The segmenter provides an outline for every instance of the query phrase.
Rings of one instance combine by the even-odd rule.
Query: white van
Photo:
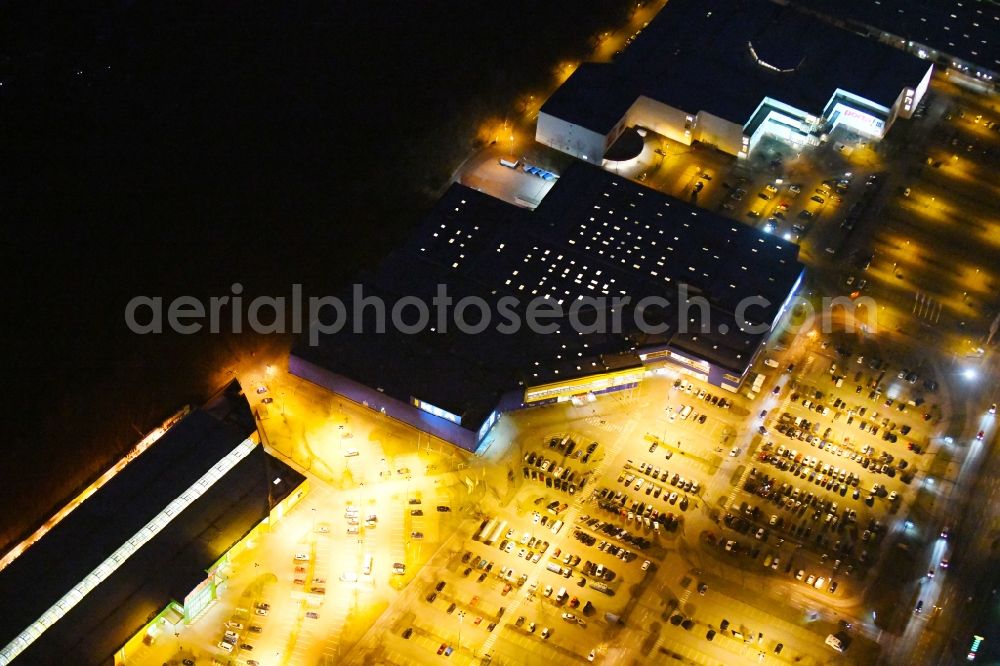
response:
[[[678,415],[682,419],[687,419],[690,414],[692,410],[692,406],[686,404],[681,410]]]
[[[564,524],[562,520],[558,520],[551,525],[551,530],[554,534],[558,534]]]
[[[370,553],[365,555],[364,564],[362,572],[365,575],[371,575],[372,571],[373,561],[373,557]]]
[[[358,574],[354,572],[343,572],[340,576],[340,581],[345,582],[352,583],[358,581]]]
[[[503,158],[499,158],[499,164],[508,168],[515,169],[519,166],[519,160],[510,160]]]
[[[778,362],[773,359],[765,359],[764,362],[765,365],[772,368],[775,368],[780,367],[779,366]]]

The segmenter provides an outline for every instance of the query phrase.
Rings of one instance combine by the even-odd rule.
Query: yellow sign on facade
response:
[[[638,383],[643,379],[645,370],[642,366],[623,370],[608,372],[525,388],[524,403],[529,404],[547,400],[599,392],[621,386]]]

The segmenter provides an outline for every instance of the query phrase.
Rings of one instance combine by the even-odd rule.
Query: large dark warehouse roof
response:
[[[523,326],[513,335],[496,331],[497,318],[479,335],[433,329],[406,335],[389,327],[386,335],[373,334],[373,310],[366,310],[365,333],[353,333],[353,319],[338,333],[321,337],[316,348],[301,341],[294,355],[408,403],[413,396],[459,416],[463,426],[476,429],[503,394],[524,384],[535,385],[600,371],[613,364],[614,355],[642,346],[668,343],[742,375],[763,335],[739,332],[733,321],[734,307],[746,296],[762,296],[770,305],[751,310],[754,320],[771,324],[802,272],[797,246],[584,163],[574,163],[532,213],[461,185],[452,185],[408,243],[388,259],[363,286],[365,295],[380,294],[390,304],[404,296],[415,296],[430,304],[439,284],[445,284],[454,301],[473,294],[494,305],[505,297],[517,297],[520,316],[530,298],[544,296],[566,308],[581,296],[599,297],[628,296],[634,302],[651,295],[667,297],[676,305],[676,287],[683,282],[713,305],[712,332],[682,334],[675,329],[651,338],[628,327],[622,334],[573,331],[565,317],[554,334],[533,333]],[[677,321],[674,304],[664,315],[665,321]],[[715,328],[721,320],[730,328],[725,334]],[[345,294],[350,319],[352,298]]]
[[[171,504],[207,474],[223,474],[169,521],[157,534],[140,546],[118,567],[16,657],[15,663],[59,664],[105,664],[117,650],[171,600],[181,601],[205,577],[207,569],[267,515],[271,506],[299,484],[303,478],[256,445],[232,453],[256,431],[253,415],[238,383],[234,381],[203,407],[186,416],[0,572],[0,647],[11,642]],[[283,481],[276,486],[270,482],[279,476]]]
[[[845,3],[841,0],[795,0],[796,4],[812,8],[828,15],[832,18],[863,26],[873,27],[996,71],[1000,71],[1000,5],[991,0],[857,0]]]
[[[608,132],[640,94],[690,113],[704,111],[733,122],[746,123],[766,96],[818,115],[838,87],[890,108],[904,87],[917,85],[930,65],[898,50],[837,27],[819,18],[769,0],[670,0],[639,36],[612,64],[590,63],[580,67],[547,101],[541,111],[599,132]]]

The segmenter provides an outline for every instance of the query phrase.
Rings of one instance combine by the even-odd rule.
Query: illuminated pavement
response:
[[[765,661],[822,656],[828,624],[809,625],[803,612],[783,609],[772,615],[774,599],[790,600],[803,610],[820,609],[830,603],[820,595],[790,589],[792,585],[775,585],[771,574],[733,569],[713,553],[699,554],[699,531],[715,527],[707,507],[727,499],[731,491],[729,480],[737,461],[719,456],[714,449],[734,441],[732,428],[746,416],[746,410],[706,410],[711,416],[703,426],[660,417],[666,404],[684,399],[672,395],[672,378],[652,378],[630,396],[607,397],[584,407],[563,406],[536,409],[514,417],[520,426],[511,458],[533,449],[543,452],[550,436],[570,433],[581,443],[593,438],[601,443],[592,475],[602,480],[595,485],[612,487],[627,458],[638,460],[653,459],[703,481],[702,495],[686,513],[682,537],[666,534],[648,556],[658,564],[649,578],[639,571],[643,556],[628,564],[567,537],[568,527],[555,537],[532,522],[533,498],[563,498],[570,506],[562,517],[570,525],[580,514],[601,515],[592,502],[584,501],[586,493],[571,498],[528,480],[501,513],[518,535],[527,532],[551,541],[549,555],[555,548],[609,566],[619,573],[619,593],[610,598],[574,584],[580,573],[567,580],[544,569],[548,557],[528,566],[515,553],[507,554],[469,539],[478,522],[447,542],[425,569],[434,573],[417,582],[421,585],[379,622],[352,655],[355,664],[376,655],[390,663],[409,663],[444,643],[457,648],[459,621],[444,608],[452,602],[466,609],[462,637],[463,656],[490,654],[516,662],[526,649],[547,659],[571,664],[596,647],[608,654],[663,654],[660,648],[669,649],[693,663],[726,663],[740,654],[757,661],[759,650],[733,645],[731,636],[718,636],[711,644],[703,637],[709,625],[717,628],[724,617],[736,626],[744,625],[766,634],[761,647],[770,653],[779,641],[786,647],[780,658],[770,654]],[[466,550],[494,561],[494,571],[506,565],[529,576],[526,586],[501,595],[503,583],[493,574],[482,583],[463,576],[460,557]],[[565,586],[571,595],[593,603],[597,612],[588,618],[588,632],[564,622],[559,614],[568,609],[556,606],[540,594],[529,595],[530,584],[537,579],[539,588]],[[690,631],[667,624],[661,616],[670,598],[681,600],[680,608],[697,622]],[[667,461],[649,454],[646,432],[660,439],[679,438],[684,445]],[[708,595],[692,594],[694,582],[681,586],[685,574],[710,583]],[[623,615],[626,626],[615,631],[602,618],[605,610]],[[482,628],[503,604],[507,612],[492,634]],[[512,625],[520,614],[539,626],[534,634]],[[423,600],[440,580],[446,585],[432,604]],[[411,626],[420,640],[401,638],[400,633]],[[554,629],[547,642],[537,636],[543,626]],[[467,626],[470,616],[484,616],[483,625]],[[635,602],[629,602],[632,586],[642,579]],[[485,507],[484,515],[495,515],[493,509]],[[474,608],[469,604],[476,595],[480,598]]]
[[[891,139],[876,151],[856,139],[849,150],[836,150],[841,136],[818,150],[798,152],[767,143],[748,163],[650,136],[642,157],[618,168],[621,174],[688,200],[701,173],[710,173],[696,203],[761,227],[783,202],[789,207],[774,231],[783,235],[801,223],[803,256],[811,267],[806,296],[845,294],[847,278],[864,279],[878,309],[878,329],[826,337],[802,333],[772,341],[777,368],[754,368],[767,376],[761,395],[752,402],[742,395],[725,411],[674,388],[675,374],[650,377],[640,388],[579,405],[559,404],[502,417],[481,460],[285,374],[280,359],[237,369],[245,387],[267,386],[269,405],[258,404],[270,449],[310,476],[314,489],[276,529],[233,563],[231,581],[221,600],[176,638],[167,637],[138,661],[157,665],[173,655],[218,656],[223,623],[260,600],[272,605],[259,635],[240,637],[255,647],[235,657],[270,664],[478,662],[487,653],[498,663],[580,663],[595,649],[597,663],[648,663],[735,664],[762,663],[875,663],[879,640],[883,663],[915,663],[916,655],[941,653],[951,634],[968,635],[974,606],[964,603],[978,569],[988,565],[992,537],[961,526],[966,512],[978,516],[999,491],[992,471],[979,487],[977,471],[996,435],[995,417],[982,416],[987,405],[1000,399],[993,351],[976,352],[995,305],[1000,246],[995,203],[998,187],[975,149],[951,159],[945,146],[997,145],[997,133],[947,110],[958,102],[972,109],[979,99],[938,80],[921,131],[930,145]],[[884,524],[886,534],[850,576],[830,548],[771,528],[767,541],[724,527],[721,516],[747,502],[797,523],[815,525],[810,512],[795,516],[740,489],[752,469],[855,509],[860,533],[871,518]],[[471,157],[458,177],[526,206],[544,194],[545,181],[498,165],[504,153],[558,159],[529,141],[540,93],[522,104],[523,117],[495,129],[496,143]],[[894,543],[912,543],[913,569],[899,598],[925,601],[922,615],[904,606],[900,635],[884,632],[872,622],[868,589]],[[568,462],[589,483],[573,497],[522,476],[523,458],[530,452],[557,459],[548,441],[569,434],[580,445],[599,444],[591,463]],[[816,421],[825,439],[847,451],[869,446],[907,461],[913,481],[872,473],[847,457],[788,439],[774,429],[782,412]],[[858,473],[860,499],[832,493],[758,459],[767,441]],[[571,536],[580,516],[598,517],[651,538],[653,546],[631,563],[585,545]],[[601,510],[590,498],[602,486],[684,517],[681,529],[658,536]],[[701,483],[686,512],[666,500],[671,485],[658,500],[617,481],[630,459],[630,474],[643,461]],[[501,549],[472,540],[483,518],[507,520],[517,542],[525,532],[551,542],[535,564]],[[580,567],[567,579],[546,569],[556,548],[615,570],[614,597],[579,585]],[[845,235],[840,224],[871,172],[884,179],[853,234]],[[920,386],[896,378],[904,367],[936,379],[940,389],[903,413],[883,401],[916,398]],[[810,201],[822,181],[851,170],[853,181],[840,200]],[[860,420],[881,424],[884,418],[913,430],[894,444],[856,427]],[[853,621],[855,642],[842,657],[822,644],[840,621]],[[378,526],[348,535],[344,511],[349,504],[378,515]],[[532,520],[552,499],[567,503],[559,535]],[[322,596],[302,592],[313,583],[295,584],[295,552],[309,553],[306,575],[325,580]],[[848,404],[823,416],[801,404],[815,390]],[[760,550],[756,557],[735,556],[701,538],[704,532]],[[868,385],[879,375],[857,356],[885,359],[884,393],[870,399]],[[365,552],[374,554],[374,573],[357,584],[340,582],[341,573],[360,573]],[[546,586],[564,587],[581,605],[570,610],[542,594]],[[875,481],[901,496],[896,506],[879,496],[868,507],[863,500]],[[494,563],[484,581],[461,560],[466,552]],[[578,616],[587,600],[595,607],[584,628],[561,619],[566,610]],[[503,566],[529,577],[504,594]],[[707,416],[704,425],[674,417],[684,404]],[[797,569],[826,579],[822,591],[795,579]],[[851,264],[852,255],[872,251],[876,257],[867,271]],[[625,32],[605,39],[598,51],[617,51]],[[674,608],[694,623],[690,630],[669,623]],[[781,177],[777,195],[765,200],[756,195]],[[724,618],[752,644],[719,630]],[[834,362],[846,380],[837,389],[829,373]],[[773,149],[783,154],[779,170],[767,164]],[[936,565],[946,555],[962,565],[943,570]],[[761,566],[768,554],[781,559],[775,570]],[[937,536],[945,523],[957,533],[947,541]],[[407,563],[405,577],[390,573],[396,561]],[[604,613],[620,614],[623,625],[609,625]],[[906,450],[907,440],[922,444],[922,455]],[[455,650],[449,658],[435,654],[443,643]],[[439,582],[445,584],[432,603],[425,600]],[[730,197],[737,186],[747,191],[739,202]],[[972,366],[979,375],[973,382],[963,375]],[[716,396],[726,392],[693,382]],[[922,164],[929,153],[941,166]],[[802,185],[795,198],[787,184]]]

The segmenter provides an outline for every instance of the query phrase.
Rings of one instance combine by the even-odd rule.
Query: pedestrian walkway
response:
[[[603,419],[598,416],[590,416],[585,419],[585,422],[590,426],[601,429],[608,432],[616,432],[620,433],[624,427],[622,424],[616,423],[608,423]]]
[[[939,301],[925,293],[920,291],[914,291],[914,301],[911,312],[916,317],[931,323],[937,324],[940,318],[942,305]]]

